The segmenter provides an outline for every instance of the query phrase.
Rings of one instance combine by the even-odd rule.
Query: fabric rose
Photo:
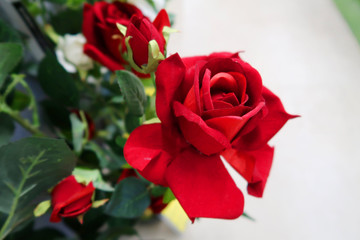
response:
[[[138,72],[146,74],[155,71],[160,61],[164,59],[165,51],[166,41],[163,35],[163,30],[165,26],[170,28],[170,21],[167,13],[163,8],[159,13],[152,24],[146,17],[141,17],[134,15],[131,19],[127,27],[127,28],[119,24],[119,28],[125,36],[125,42],[127,50],[127,59],[132,67]]]
[[[125,157],[129,164],[138,170],[140,174],[150,181],[165,186],[169,186],[190,218],[203,217],[232,219],[239,217],[243,213],[244,199],[242,192],[237,188],[221,160],[220,155],[240,174],[248,181],[248,193],[258,197],[262,196],[272,163],[274,149],[270,147],[267,143],[289,119],[295,117],[286,113],[280,99],[269,90],[262,85],[262,81],[258,72],[236,54],[223,52],[210,55],[186,58],[181,59],[178,54],[172,55],[160,64],[156,73],[156,85],[157,89],[156,104],[157,114],[162,123],[144,125],[140,126],[131,133],[124,149]]]
[[[123,69],[126,62],[122,57],[121,52],[121,43],[123,42],[123,38],[116,25],[118,23],[127,26],[130,21],[131,17],[135,15],[139,17],[143,17],[142,12],[136,7],[134,5],[117,1],[112,3],[108,3],[103,1],[99,1],[92,5],[85,3],[83,10],[83,23],[82,30],[87,42],[84,46],[84,52],[93,59],[101,63],[112,71]]]
[[[51,222],[60,222],[62,217],[76,217],[82,215],[90,209],[92,205],[92,197],[95,189],[91,181],[87,186],[80,183],[78,183],[73,175],[71,175],[63,180],[53,188],[51,195],[52,195],[51,203],[53,210],[50,219]]]

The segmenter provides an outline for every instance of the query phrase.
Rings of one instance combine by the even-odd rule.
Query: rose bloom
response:
[[[143,18],[142,12],[138,8],[131,4],[119,2],[108,3],[103,1],[98,1],[93,6],[87,3],[84,4],[83,15],[83,25],[82,27],[83,33],[87,40],[87,42],[84,46],[84,52],[93,59],[101,63],[112,71],[124,69],[123,65],[126,64],[125,60],[121,57],[120,45],[123,41],[123,37],[117,28],[116,23],[127,26],[131,17],[135,15]]]
[[[237,188],[221,160],[220,155],[240,174],[248,181],[248,193],[258,197],[262,196],[272,163],[274,149],[270,147],[267,143],[289,119],[295,117],[286,113],[280,99],[269,90],[262,85],[262,81],[258,72],[236,54],[223,52],[205,56],[191,57],[182,59],[175,53],[160,64],[156,73],[156,85],[157,89],[156,104],[157,114],[162,123],[144,125],[140,126],[131,133],[124,149],[125,159],[143,176],[150,181],[165,186],[169,186],[190,218],[203,217],[232,219],[239,217],[243,213],[244,199],[242,192]]]
[[[62,217],[76,217],[83,214],[89,210],[92,205],[92,197],[95,190],[91,181],[87,186],[80,183],[78,183],[73,175],[71,175],[63,180],[58,184],[54,188],[51,194],[52,196],[51,202],[53,210],[50,219],[51,222],[60,222]]]

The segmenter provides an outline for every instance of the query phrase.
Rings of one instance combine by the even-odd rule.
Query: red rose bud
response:
[[[88,136],[88,140],[91,140],[95,135],[95,126],[94,122],[90,116],[90,115],[85,112],[84,113],[86,122],[87,122],[88,127],[88,131],[89,135]],[[73,109],[75,110],[71,110],[71,112],[76,114],[79,119],[82,120],[81,118],[80,111],[81,110]]]
[[[135,15],[139,17],[143,17],[142,12],[136,7],[134,5],[117,1],[110,3],[102,1],[95,3],[93,6],[85,2],[83,12],[83,22],[82,31],[88,42],[84,46],[84,52],[90,57],[108,68],[112,71],[124,69],[123,65],[128,63],[122,58],[120,49],[123,42],[123,36],[119,32],[116,25],[118,23],[125,26],[129,24],[131,17]]]
[[[135,71],[145,74],[150,73],[155,71],[160,61],[165,59],[166,40],[163,34],[164,27],[170,27],[170,23],[169,18],[165,10],[161,10],[152,24],[146,17],[133,16],[130,21],[127,28],[120,24],[117,25],[121,33],[125,35],[125,43],[127,51],[127,60]]]
[[[221,156],[241,175],[248,181],[248,193],[254,196],[261,197],[271,168],[274,148],[269,146],[268,142],[282,127],[290,119],[296,117],[287,113],[278,97],[262,85],[262,80],[258,72],[236,54],[223,52],[211,54],[210,56],[200,56],[181,59],[177,53],[160,62],[156,74],[156,111],[161,123],[142,125],[132,132],[124,147],[124,155],[127,162],[145,178],[150,181],[163,186],[169,186],[187,214],[190,218],[203,217],[231,219],[239,217],[243,213],[244,199],[242,192],[237,187],[225,167],[220,157]]]
[[[51,222],[60,222],[62,217],[80,217],[91,208],[92,204],[92,197],[95,190],[91,181],[86,187],[84,184],[78,183],[73,175],[71,175],[63,180],[58,184],[54,188],[51,194],[52,196],[51,204],[53,209],[50,219]]]

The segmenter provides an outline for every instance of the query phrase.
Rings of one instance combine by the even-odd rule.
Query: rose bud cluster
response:
[[[164,27],[170,27],[170,23],[169,18],[165,10],[161,10],[153,22],[152,22],[145,16],[141,12],[138,8],[131,4],[119,2],[108,3],[100,1],[95,3],[94,6],[87,4],[84,5],[84,16],[83,33],[88,42],[84,45],[84,52],[89,56],[103,65],[107,67],[112,71],[124,69],[128,64],[137,72],[141,74],[147,74],[155,71],[159,62],[165,58],[166,41],[163,33]]]
[[[262,85],[262,80],[258,72],[236,54],[224,52],[212,54],[208,56],[199,56],[180,59],[179,54],[174,54],[160,63],[156,73],[156,110],[161,123],[142,125],[132,132],[124,148],[124,155],[129,164],[148,180],[157,184],[170,187],[172,191],[190,218],[203,217],[232,219],[240,216],[243,212],[244,198],[242,193],[229,174],[222,161],[221,156],[248,182],[248,193],[254,196],[261,197],[271,168],[274,149],[268,145],[268,141],[277,133],[288,120],[295,117],[286,112],[279,98]]]
[[[86,213],[91,207],[93,202],[93,196],[95,189],[91,181],[87,186],[78,182],[73,175],[71,175],[63,180],[58,184],[54,188],[51,193],[52,197],[51,203],[52,207],[52,213],[50,219],[51,222],[59,222],[64,217],[79,217],[80,221],[82,221],[82,215]]]

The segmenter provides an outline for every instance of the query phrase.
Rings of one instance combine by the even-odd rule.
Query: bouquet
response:
[[[166,1],[134,1],[54,0],[39,1],[23,0],[11,4],[17,11],[0,21],[0,239],[49,239],[66,238],[63,233],[52,228],[34,228],[34,221],[45,213],[46,221],[63,223],[75,233],[77,239],[116,239],[120,236],[136,234],[135,223],[154,218],[173,204],[178,204],[193,223],[200,217],[234,219],[244,215],[244,189],[239,189],[228,172],[227,167],[235,169],[247,182],[247,193],[256,197],[262,197],[273,159],[274,149],[267,143],[289,119],[296,117],[287,113],[278,97],[263,85],[259,72],[240,57],[238,52],[216,52],[200,56],[182,57],[181,53],[167,54],[167,46],[171,34],[177,31],[172,28],[174,17],[164,9]],[[14,29],[12,18],[16,13],[26,14],[29,34]]]

